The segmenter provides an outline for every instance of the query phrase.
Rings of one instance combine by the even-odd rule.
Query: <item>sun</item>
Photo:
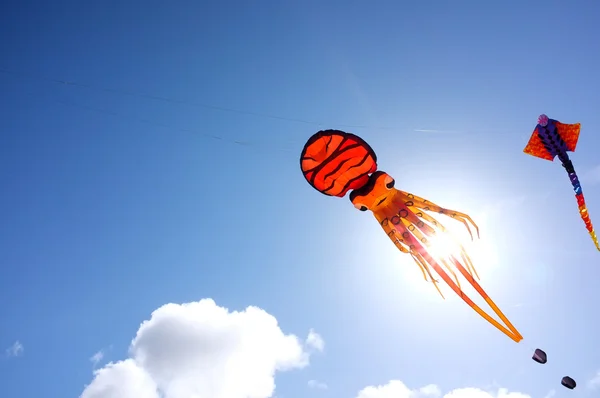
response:
[[[460,260],[461,256],[461,246],[471,259],[477,275],[482,279],[491,272],[497,263],[497,258],[496,251],[492,243],[483,236],[479,238],[474,235],[472,240],[470,235],[462,223],[456,222],[452,221],[444,223],[446,230],[445,232],[440,231],[434,236],[428,238],[429,244],[427,249],[432,256],[437,259],[447,259],[453,256]],[[483,221],[486,219],[485,215],[480,215],[478,218]],[[481,226],[485,223],[479,222],[480,230],[486,230]]]
[[[435,236],[427,238],[429,244],[427,248],[430,254],[437,258],[448,258],[451,256],[455,256],[458,258],[460,258],[461,251],[458,242],[454,240],[447,234],[440,232]]]

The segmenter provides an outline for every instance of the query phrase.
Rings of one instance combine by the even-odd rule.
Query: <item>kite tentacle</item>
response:
[[[430,224],[436,229],[448,236],[457,244],[460,249],[462,258],[465,262],[466,267],[470,274],[475,276],[478,280],[480,278],[476,270],[470,257],[467,253],[463,245],[457,240],[455,236],[446,229],[445,226],[430,215],[422,211],[418,211],[420,212],[415,213],[417,217],[421,218],[426,221]]]
[[[431,273],[431,271],[427,264],[427,263],[423,257],[417,252],[411,252],[411,255],[414,261],[421,267],[424,272],[426,271],[429,275],[433,284],[435,285],[437,291],[445,301],[445,297],[437,284],[438,283]]]
[[[438,231],[451,238],[460,249],[461,255],[470,274],[480,280],[480,278],[473,264],[471,259],[463,245],[459,242],[453,234],[448,231],[445,226],[433,217],[420,208],[420,204],[428,202],[431,207],[431,203],[420,197],[397,190],[397,197],[394,203],[397,206],[407,206],[407,210],[411,212],[415,216],[425,221],[424,222],[415,218],[411,219],[412,223],[422,229],[428,236],[432,236],[436,235]],[[414,205],[419,211],[415,212],[410,208]],[[472,224],[477,228],[477,225],[471,220]],[[415,202],[419,204],[419,206],[415,206]],[[470,232],[468,225],[466,229]]]
[[[428,282],[427,274],[429,274],[433,282],[434,279],[427,268],[426,263],[415,257],[404,240],[401,235],[397,236],[398,231],[394,228],[389,228],[389,221],[387,218],[383,220],[378,220],[386,233],[391,240],[398,249],[403,253],[410,254],[416,262],[420,269],[423,275],[425,281]]]
[[[438,231],[433,227],[420,220],[418,216],[409,209],[401,205],[402,204],[395,204],[400,206],[401,210],[398,214],[405,228],[415,237],[426,245],[426,247],[430,247],[431,243],[427,238],[435,238]],[[445,259],[439,257],[439,259],[444,265],[454,278],[456,283],[460,287],[460,282],[457,276]]]
[[[479,239],[479,229],[475,222],[471,218],[470,216],[464,213],[442,207],[423,198],[403,191],[399,191],[400,193],[408,198],[407,206],[414,206],[422,210],[436,212],[447,216],[456,219],[464,224],[472,239],[473,237],[469,223],[469,221],[476,230]]]
[[[434,268],[438,275],[470,306],[481,316],[516,342],[522,341],[522,336],[474,278],[472,273],[468,270],[470,261],[464,249],[461,246],[461,256],[465,264],[461,263],[454,255],[450,255],[446,258],[434,258],[429,252],[430,242],[427,238],[435,237],[437,231],[420,220],[416,214],[401,204],[394,201],[395,205],[400,207],[399,218],[400,223],[396,225],[405,240],[410,243],[409,247],[414,256],[419,257],[424,264]],[[449,262],[451,262],[486,302],[498,317],[503,321],[506,326],[502,325],[491,317],[469,298],[462,290],[457,276]],[[436,283],[436,288],[441,295],[442,293]],[[448,274],[454,276],[453,280]],[[441,230],[443,226],[437,227]]]
[[[558,157],[569,176],[576,198],[580,215],[592,240],[599,251],[600,251],[600,245],[590,218],[583,193],[581,185],[571,160],[566,152],[558,153]]]
[[[408,245],[411,254],[418,264],[429,276],[434,283],[435,288],[442,297],[445,298],[434,278],[432,274],[429,265],[432,263],[426,259],[423,246],[419,243],[420,239],[416,238],[402,222],[397,222],[399,223],[394,225],[394,228],[402,239],[403,240],[398,239],[401,243]]]
[[[510,335],[504,326],[500,329],[517,343],[521,341],[523,337],[505,315],[482,288],[477,281],[476,281],[469,275],[467,271],[456,258],[452,257],[452,262],[486,302],[510,330]],[[485,314],[485,316],[480,313],[484,318],[498,328],[496,321],[492,322],[488,319],[489,315]],[[479,307],[474,308],[479,314]],[[465,298],[462,295],[463,301]]]
[[[509,321],[487,294],[454,256],[451,256],[451,260],[458,269],[466,278],[493,310],[507,326],[502,325],[479,307],[476,303],[472,301],[452,279],[440,264],[431,256],[418,238],[411,234],[407,234],[408,240],[412,246],[413,253],[418,256],[423,258],[424,263],[432,267],[436,272],[461,299],[487,321],[514,341],[518,343],[523,339],[520,334]],[[439,289],[436,284],[439,293],[442,294]],[[404,225],[400,226],[405,229]]]

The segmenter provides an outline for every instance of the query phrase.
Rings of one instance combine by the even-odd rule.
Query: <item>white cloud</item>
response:
[[[104,358],[104,354],[103,350],[101,350],[97,352],[91,357],[89,359],[93,364],[94,367],[96,367],[99,362]]]
[[[308,387],[313,389],[317,389],[324,390],[328,389],[328,387],[326,383],[317,381],[318,380],[309,380],[308,383]]]
[[[131,359],[116,363],[109,363],[105,367],[94,372],[95,377],[92,383],[86,387],[80,398],[132,398],[136,397],[143,398],[160,398],[157,391],[157,387],[151,376]]]
[[[553,388],[552,390],[551,390],[546,394],[545,398],[551,398],[555,396],[556,392]]]
[[[24,346],[17,340],[15,343],[5,350],[7,356],[10,357],[17,357],[23,354],[24,350]]]
[[[320,335],[313,330],[311,328],[305,342],[306,346],[317,351],[322,352],[324,349],[325,344],[324,341]]]
[[[356,398],[405,398],[428,397],[436,398],[441,396],[441,392],[437,386],[433,385],[429,385],[416,390],[410,390],[402,381],[396,380],[391,380],[390,382],[384,385],[376,386],[368,386],[359,392]]]
[[[592,389],[598,389],[596,388],[600,387],[600,369],[596,374],[588,383],[588,387]]]
[[[274,377],[276,372],[302,368],[309,364],[310,353],[306,351],[296,336],[283,333],[274,317],[263,310],[252,306],[240,312],[231,312],[217,305],[210,298],[196,302],[181,304],[166,304],[153,312],[150,319],[142,323],[130,347],[130,358],[116,363],[111,363],[94,372],[94,379],[84,390],[80,398],[185,398],[200,397],[223,398],[267,398],[273,395],[275,387]]]
[[[520,392],[510,392],[506,389],[502,388],[499,389],[495,392],[485,391],[481,389],[477,388],[470,387],[468,388],[461,388],[453,390],[448,393],[444,395],[444,398],[531,398],[530,395]]]
[[[429,385],[416,389],[410,389],[401,381],[397,380],[393,380],[386,384],[378,386],[370,386],[365,388],[359,392],[356,398],[423,398],[427,397],[432,398],[437,398],[442,397],[442,391],[435,385]],[[468,387],[470,388],[463,388],[455,389],[443,395],[443,398],[531,398],[526,394],[518,392],[508,392],[508,390],[500,388],[495,392],[490,392],[477,388]]]

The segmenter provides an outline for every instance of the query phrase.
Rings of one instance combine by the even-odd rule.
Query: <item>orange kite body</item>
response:
[[[377,170],[377,158],[371,147],[360,137],[337,130],[325,130],[318,132],[309,139],[302,152],[300,162],[302,171],[309,184],[322,193],[331,196],[343,197],[351,188],[350,199],[358,210],[372,212],[386,234],[400,251],[411,255],[422,271],[425,278],[429,277],[433,282],[438,292],[442,294],[432,274],[432,269],[443,279],[445,283],[482,317],[516,342],[522,341],[522,336],[500,310],[475,279],[479,279],[471,261],[463,246],[457,243],[460,248],[460,256],[448,255],[443,258],[433,255],[428,249],[437,234],[447,234],[445,227],[427,212],[443,214],[462,222],[471,234],[470,222],[479,234],[478,227],[468,215],[441,207],[422,198],[395,188],[395,180],[385,172]],[[504,324],[504,326],[483,310],[462,291],[455,270],[459,272],[474,288],[488,304]]]

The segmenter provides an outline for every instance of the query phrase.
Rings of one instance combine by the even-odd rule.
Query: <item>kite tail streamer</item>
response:
[[[567,153],[559,153],[558,156],[568,174],[574,190],[580,214],[590,235],[597,249],[600,251],[600,244],[597,237],[590,218],[583,193],[582,188],[577,175],[574,169],[574,167]]]

